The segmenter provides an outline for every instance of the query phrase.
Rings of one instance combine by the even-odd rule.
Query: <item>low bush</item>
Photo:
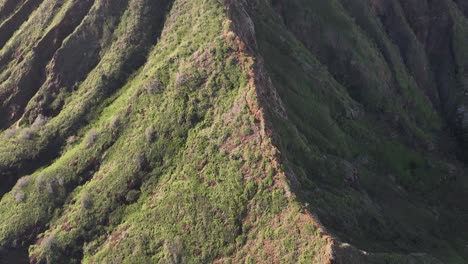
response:
[[[148,142],[150,143],[154,141],[155,137],[155,131],[153,126],[149,126],[151,127],[146,128],[145,132],[145,136],[147,141]]]
[[[163,85],[159,80],[155,79],[149,81],[144,87],[148,94],[155,94],[162,91],[163,89]]]
[[[16,202],[19,203],[23,202],[25,198],[25,195],[23,191],[19,190],[14,190],[12,194]]]
[[[96,142],[97,138],[98,138],[99,134],[97,130],[93,128],[93,129],[90,130],[85,140],[85,143],[87,147],[89,147]]]
[[[36,131],[34,129],[30,128],[25,128],[21,131],[20,135],[20,139],[26,140],[30,140],[34,138],[36,134]]]
[[[31,177],[32,176],[25,176],[21,178],[17,181],[17,182],[15,186],[17,189],[21,189],[28,185],[29,181],[30,183]]]
[[[93,204],[93,199],[91,195],[87,193],[84,193],[81,198],[81,206],[85,209],[90,209],[92,208],[94,203]]]
[[[13,127],[8,129],[4,132],[4,137],[8,139],[14,137],[18,134],[19,129],[17,127]]]
[[[35,129],[39,129],[43,127],[50,119],[49,117],[44,116],[41,114],[39,114],[31,126],[31,128]]]

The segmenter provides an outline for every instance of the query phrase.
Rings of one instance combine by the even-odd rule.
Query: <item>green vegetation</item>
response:
[[[424,86],[432,80],[419,69],[430,70],[428,54],[414,51],[423,49],[409,25],[398,1],[382,1],[380,10],[372,10],[367,1],[295,1],[273,1],[273,5],[261,4],[252,9],[251,14],[256,28],[258,48],[286,113],[282,113],[277,104],[270,104],[271,98],[265,99],[264,105],[269,109],[275,140],[288,167],[294,172],[295,178],[292,182],[301,199],[314,209],[319,218],[332,234],[360,249],[375,253],[392,252],[400,254],[362,256],[355,262],[398,263],[414,261],[429,262],[425,255],[406,257],[407,252],[426,252],[451,263],[466,263],[466,252],[450,241],[466,241],[466,231],[460,221],[464,211],[455,197],[467,197],[458,185],[466,186],[465,172],[459,167],[453,154],[456,148],[441,145],[454,141],[446,136],[442,128],[444,113],[438,112],[434,105],[438,104],[436,85]],[[452,221],[452,225],[462,225],[452,230],[445,227],[445,220]],[[438,214],[452,215],[453,219],[441,220]],[[374,12],[386,12],[378,17]],[[460,56],[456,58],[466,61]]]
[[[328,263],[332,257],[340,263],[446,263],[465,263],[468,232],[465,228],[468,180],[461,160],[465,149],[456,147],[457,142],[464,143],[466,117],[465,109],[468,20],[456,3],[446,0],[431,4],[431,12],[440,12],[447,21],[432,21],[433,14],[414,8],[414,2],[349,0],[279,0],[267,1],[177,0],[59,0],[23,1],[0,0],[0,32],[11,32],[0,48],[0,262],[74,263]],[[429,24],[421,25],[412,18],[418,15]],[[437,39],[447,32],[450,41]],[[449,56],[440,50],[454,51]]]
[[[3,220],[18,223],[0,226],[0,253],[7,256],[13,249],[28,250],[30,261],[54,263],[95,263],[120,261],[135,263],[187,261],[193,263],[207,262],[222,258],[242,260],[268,260],[271,248],[281,253],[283,261],[292,261],[322,258],[325,244],[310,218],[308,224],[298,220],[306,215],[300,212],[300,206],[291,195],[286,196],[284,175],[280,176],[273,159],[265,149],[272,148],[271,143],[261,136],[260,120],[255,119],[244,99],[251,88],[248,72],[253,66],[251,59],[232,43],[227,44],[224,39],[230,28],[224,5],[216,1],[162,1],[130,0],[125,8],[104,11],[106,1],[96,1],[77,29],[66,39],[48,67],[59,72],[47,77],[35,96],[27,105],[18,130],[13,129],[3,132],[0,163],[3,172],[15,169],[12,175],[31,174],[2,197],[0,211]],[[78,76],[71,77],[71,71],[60,67],[68,56],[89,48],[83,39],[99,45],[94,52],[98,59],[85,57],[79,62]],[[96,21],[101,21],[109,27],[97,32],[88,32]],[[260,236],[269,232],[287,232],[291,236],[285,239],[282,235]],[[58,11],[51,23],[61,23],[63,11]],[[289,223],[271,228],[270,221],[283,221]],[[308,232],[302,233],[296,228],[309,224]],[[70,0],[60,10],[71,8],[75,2]],[[100,14],[108,15],[103,22]]]

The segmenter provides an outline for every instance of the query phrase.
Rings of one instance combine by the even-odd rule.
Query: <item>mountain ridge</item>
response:
[[[465,263],[467,231],[462,228],[468,213],[466,206],[465,121],[466,58],[464,44],[468,38],[465,1],[325,0],[256,1],[178,0],[171,1],[123,0],[65,1],[51,0],[13,2],[0,0],[0,32],[9,39],[0,40],[0,108],[0,175],[2,180],[0,210],[0,262],[63,263],[170,263],[231,262],[316,263]]]

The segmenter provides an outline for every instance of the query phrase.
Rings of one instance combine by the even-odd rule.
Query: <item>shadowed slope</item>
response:
[[[272,83],[266,91],[262,106],[266,107],[276,143],[288,168],[287,172],[290,184],[336,240],[335,249],[338,263],[349,261],[379,263],[433,262],[464,263],[467,257],[464,248],[468,236],[463,224],[467,218],[466,193],[467,182],[463,164],[455,157],[454,153],[463,153],[464,148],[457,148],[455,139],[443,127],[443,123],[453,124],[450,116],[436,106],[442,104],[444,110],[450,104],[444,94],[461,88],[454,84],[449,88],[437,85],[423,86],[441,65],[433,63],[431,52],[410,52],[406,49],[419,49],[427,44],[418,41],[407,25],[398,3],[390,1],[378,1],[384,4],[394,5],[395,10],[382,7],[381,12],[401,12],[396,15],[376,16],[368,1],[298,1],[274,1],[271,5],[265,1],[246,3],[256,34],[256,49],[263,59]],[[371,253],[364,255],[351,246],[342,245],[337,241],[345,241]],[[445,69],[450,74],[457,74],[456,63]],[[412,45],[401,40],[405,34],[411,39]],[[446,15],[446,9],[438,8],[439,15]],[[452,19],[463,19],[454,11]],[[443,41],[436,36],[428,42]],[[452,124],[452,132],[459,128]]]

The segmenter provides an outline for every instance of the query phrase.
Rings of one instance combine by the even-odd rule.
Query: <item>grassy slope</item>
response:
[[[326,241],[310,216],[306,214],[285,185],[285,178],[275,160],[274,149],[263,130],[262,120],[255,117],[248,103],[257,101],[250,92],[253,88],[251,80],[252,59],[243,52],[243,45],[230,28],[224,4],[217,1],[158,1],[130,0],[124,13],[108,11],[109,32],[95,32],[91,25],[106,1],[96,1],[77,29],[66,39],[49,64],[45,82],[27,107],[19,128],[3,131],[0,165],[4,176],[14,181],[18,175],[31,174],[20,179],[13,188],[2,197],[0,208],[0,252],[5,259],[14,258],[13,253],[29,248],[30,261],[101,263],[115,261],[131,263],[188,261],[194,263],[214,261],[265,261],[269,259],[285,262],[326,262]],[[55,65],[65,62],[60,57],[73,56],[72,47],[84,37],[99,46],[99,62],[83,59],[97,65],[83,69],[83,80],[78,80],[78,86],[70,90],[59,78],[68,73]],[[151,41],[164,16],[163,10],[169,10],[156,46]],[[57,90],[52,101],[58,101],[51,111],[47,111],[48,103],[40,94],[48,95]],[[55,11],[49,23],[60,20],[61,11]],[[52,119],[36,119],[39,113],[46,113]],[[23,49],[28,51],[27,40],[19,40]],[[38,8],[44,8],[55,1],[46,1]],[[141,55],[145,56],[144,60],[131,60]],[[6,57],[10,53],[7,46],[3,50]],[[25,38],[24,34],[16,33],[16,38]],[[16,65],[13,61],[7,71]]]
[[[453,141],[443,129],[444,121],[464,102],[459,95],[465,81],[465,16],[448,0],[441,4],[454,22],[452,41],[458,75],[453,76],[437,68],[443,55],[420,51],[432,44],[422,43],[409,14],[403,14],[411,8],[396,1],[386,1],[385,14],[376,14],[367,1],[307,1],[127,0],[82,1],[90,6],[77,6],[81,1],[44,0],[24,21],[0,51],[0,97],[5,98],[0,113],[4,130],[0,136],[0,174],[2,178],[0,217],[0,261],[26,261],[60,263],[65,261],[74,263],[237,262],[327,263],[333,254],[338,262],[405,263],[465,263],[467,230],[463,228],[466,217],[466,174],[454,156]],[[365,255],[340,240],[372,253]],[[442,86],[443,80],[461,85]],[[15,105],[15,98],[27,99]],[[333,234],[333,241],[323,233]],[[30,77],[39,70],[41,76]]]

